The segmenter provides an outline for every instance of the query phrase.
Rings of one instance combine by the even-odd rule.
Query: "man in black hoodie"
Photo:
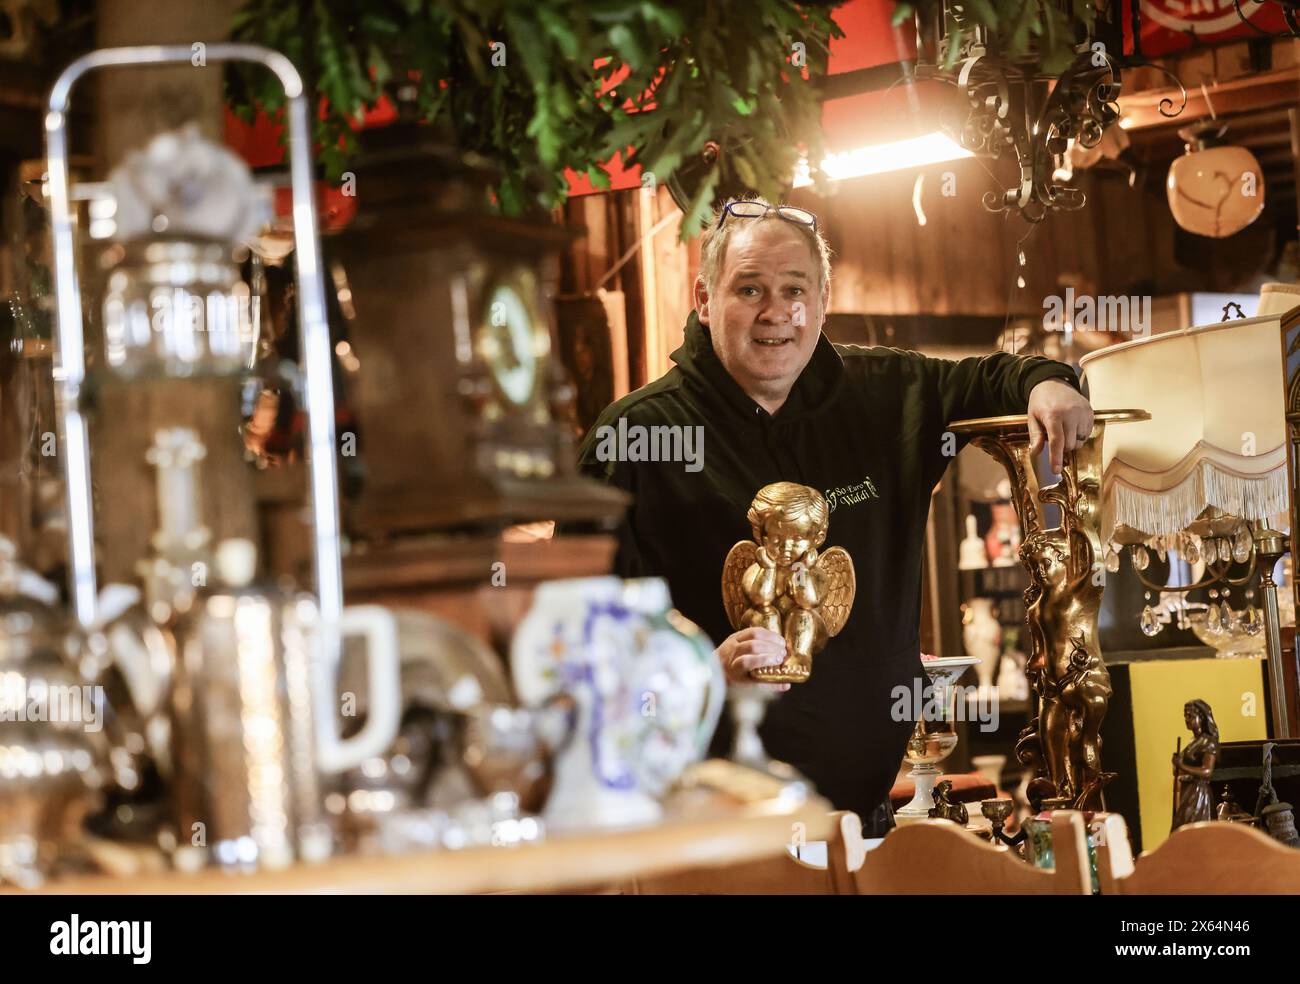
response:
[[[582,469],[631,493],[634,499],[620,532],[616,572],[622,576],[659,576],[667,579],[675,605],[714,639],[729,681],[745,683],[752,668],[783,661],[783,637],[758,627],[733,632],[723,608],[720,581],[724,559],[733,543],[752,536],[745,514],[757,490],[771,482],[791,481],[821,490],[831,510],[826,547],[841,545],[854,559],[858,592],[847,624],[817,657],[808,683],[769,685],[783,692],[771,703],[759,733],[769,754],[804,773],[837,808],[857,811],[869,836],[892,825],[886,798],[901,762],[914,719],[893,713],[895,688],[924,680],[919,658],[921,558],[931,493],[961,443],[945,427],[952,420],[1028,412],[1036,447],[1048,444],[1053,468],[1091,432],[1092,412],[1069,366],[1045,359],[998,354],[952,362],[901,350],[832,344],[820,331],[829,297],[829,258],[811,212],[759,202],[728,202],[704,237],[695,306],[669,373],[607,407],[581,446]]]

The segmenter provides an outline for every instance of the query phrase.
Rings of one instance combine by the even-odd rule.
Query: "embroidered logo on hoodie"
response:
[[[827,490],[825,495],[830,511],[834,512],[838,505],[851,505],[871,499],[878,499],[879,495],[872,481],[869,476],[864,476],[863,481],[856,484]]]

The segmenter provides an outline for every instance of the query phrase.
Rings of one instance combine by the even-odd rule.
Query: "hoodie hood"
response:
[[[719,403],[739,413],[747,420],[752,420],[761,408],[730,375],[714,350],[709,329],[699,321],[697,311],[690,313],[684,332],[684,343],[669,357],[679,368],[687,383],[703,403]],[[795,382],[785,403],[773,418],[784,423],[817,413],[832,402],[842,381],[844,366],[842,358],[823,332],[820,336],[811,358]]]

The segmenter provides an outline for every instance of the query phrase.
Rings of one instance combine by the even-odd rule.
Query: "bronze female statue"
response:
[[[1219,749],[1219,732],[1210,707],[1205,701],[1197,699],[1186,702],[1184,708],[1185,722],[1194,737],[1180,752],[1175,752],[1172,759],[1175,779],[1175,806],[1171,831],[1186,824],[1212,820],[1212,797],[1210,789],[1210,779],[1216,763]]]

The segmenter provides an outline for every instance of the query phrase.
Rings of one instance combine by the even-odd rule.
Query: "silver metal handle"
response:
[[[342,610],[342,575],[333,391],[322,265],[314,203],[308,106],[300,74],[286,56],[258,45],[213,43],[206,45],[206,58],[212,62],[243,61],[263,64],[278,76],[288,100],[289,150],[296,256],[297,302],[309,429],[316,591],[323,623],[336,626]],[[193,52],[190,45],[125,47],[96,50],[76,60],[61,73],[51,91],[45,123],[53,234],[57,311],[57,348],[54,375],[58,396],[57,410],[66,441],[63,455],[68,504],[71,591],[78,622],[87,629],[95,623],[96,589],[88,433],[78,405],[85,374],[84,343],[69,186],[66,126],[72,88],[84,73],[103,68],[191,63]]]

